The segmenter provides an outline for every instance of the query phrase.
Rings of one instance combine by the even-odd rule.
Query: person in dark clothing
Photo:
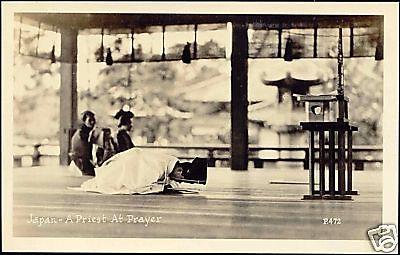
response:
[[[82,114],[82,124],[72,137],[71,145],[72,149],[72,154],[71,152],[72,159],[77,167],[81,170],[83,175],[87,175],[94,176],[95,174],[94,169],[95,167],[93,162],[92,151],[93,145],[90,141],[90,135],[95,125],[96,121],[94,112],[88,111],[84,111]]]
[[[129,134],[129,132],[132,128],[132,119],[134,115],[131,111],[125,111],[121,109],[116,113],[115,118],[120,120],[119,121],[118,127],[119,129],[116,136],[117,148],[117,153],[125,151],[134,147],[134,145]]]

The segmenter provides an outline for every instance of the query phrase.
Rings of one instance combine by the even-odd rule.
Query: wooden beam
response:
[[[51,27],[53,26],[78,29],[95,28],[107,27],[108,28],[125,28],[134,27],[137,31],[148,26],[175,25],[197,24],[220,23],[235,22],[260,23],[272,29],[276,29],[281,25],[283,29],[294,28],[313,28],[316,21],[319,28],[334,28],[339,25],[344,28],[350,27],[350,23],[356,27],[375,26],[381,21],[383,21],[383,15],[284,15],[262,14],[194,14],[160,13],[148,14],[150,13],[52,13],[48,12],[44,13],[33,13],[26,12],[24,13],[17,13],[14,15],[17,20],[22,15],[24,18],[24,22],[34,25],[39,21]]]
[[[232,44],[231,67],[231,170],[247,170],[248,164],[248,115],[247,117],[248,109],[248,61],[248,45],[247,24],[243,22],[234,22],[232,25]]]
[[[68,165],[69,163],[68,153],[70,149],[70,130],[76,127],[77,119],[77,39],[78,31],[69,29],[61,29],[61,63],[60,74],[61,78],[60,95],[60,144],[60,165]]]

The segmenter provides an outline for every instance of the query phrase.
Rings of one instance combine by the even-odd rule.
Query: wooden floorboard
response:
[[[234,171],[224,168],[208,168],[208,184],[201,191],[191,194],[110,195],[105,195],[94,193],[87,193],[66,188],[72,186],[78,186],[89,177],[71,177],[63,167],[49,167],[14,168],[13,221],[13,234],[17,237],[106,237],[183,238],[302,239],[347,240],[367,240],[366,231],[382,222],[382,172],[378,170],[369,170],[354,172],[354,188],[359,191],[360,196],[353,196],[353,201],[314,201],[302,200],[303,195],[308,193],[308,172],[298,168],[285,168],[251,169],[247,171]],[[54,218],[56,223],[41,225],[29,222],[31,215],[35,217]],[[80,216],[85,217],[105,218],[107,222],[75,222]],[[337,225],[322,224],[323,218],[341,218],[341,224]],[[114,219],[122,215],[122,224]],[[159,217],[159,222],[151,222],[151,218]],[[305,185],[295,184],[285,184],[285,182],[305,183]],[[70,216],[74,223],[66,222]],[[150,222],[139,222],[141,218]],[[133,222],[134,216],[138,222]]]

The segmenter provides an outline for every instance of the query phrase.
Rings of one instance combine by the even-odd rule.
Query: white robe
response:
[[[102,166],[95,169],[95,177],[84,182],[81,187],[84,191],[97,192],[105,194],[138,194],[157,193],[163,191],[165,185],[170,185],[174,188],[179,188],[179,183],[171,180],[168,176],[172,171],[175,164],[178,160],[176,157],[162,153],[140,149],[141,148],[133,148],[115,155],[105,162]]]

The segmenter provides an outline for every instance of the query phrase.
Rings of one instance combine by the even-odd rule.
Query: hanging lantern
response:
[[[100,49],[99,47],[97,54],[98,52],[97,56],[98,55],[97,61],[99,62],[103,62],[104,60],[104,47],[102,43],[100,47]]]
[[[383,60],[384,56],[383,41],[382,43],[381,34],[378,39],[378,40],[375,53],[375,60],[379,61],[382,60]]]
[[[383,51],[383,47],[382,43],[378,43],[378,44],[376,48],[375,56],[375,60],[380,61],[378,60],[383,60],[383,55],[384,55]]]
[[[191,58],[190,45],[191,45],[188,41],[187,43],[184,47],[181,60],[182,58],[183,63],[188,64],[192,63],[191,62]]]
[[[53,42],[52,49],[50,53],[50,58],[51,64],[56,63],[55,48],[56,40],[55,38],[57,33],[57,29],[53,26],[53,31],[55,31],[55,34],[53,38]]]
[[[375,60],[379,61],[384,59],[384,53],[383,30],[383,24],[379,24],[381,25],[378,28],[378,35],[376,48],[375,55]]]
[[[291,38],[289,37],[288,36],[286,43],[285,51],[284,56],[284,60],[287,61],[292,61],[293,59],[293,42]]]
[[[111,53],[111,49],[109,48],[107,48],[106,63],[107,65],[111,66],[113,63],[113,59]]]
[[[50,59],[52,64],[55,63],[56,63],[55,49],[55,45],[53,45],[52,48],[50,55]]]
[[[104,33],[102,28],[101,37],[101,44],[99,48],[97,49],[95,53],[97,63],[98,62],[104,62],[104,43],[103,41]]]

